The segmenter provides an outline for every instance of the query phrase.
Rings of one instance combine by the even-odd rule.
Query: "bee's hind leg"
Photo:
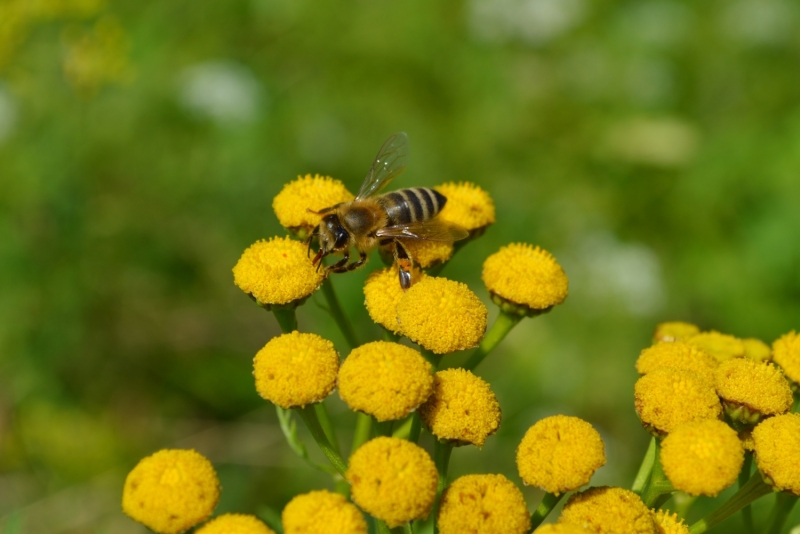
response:
[[[395,260],[398,266],[399,279],[402,289],[406,290],[410,288],[412,284],[412,275],[411,270],[413,266],[412,260],[406,249],[399,240],[394,240],[395,245],[394,250]]]

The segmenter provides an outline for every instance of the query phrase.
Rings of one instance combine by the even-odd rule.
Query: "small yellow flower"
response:
[[[449,260],[453,254],[454,248],[453,242],[439,241],[434,241],[415,239],[403,239],[402,243],[409,255],[420,268],[424,269],[441,264]]]
[[[797,389],[797,384],[800,383],[800,335],[793,330],[773,342],[772,347],[773,357],[773,361],[779,365],[784,371],[793,384],[793,389]]]
[[[284,534],[367,534],[367,524],[361,512],[342,495],[324,490],[320,490],[296,496],[287,504],[282,513],[282,522],[284,529]]]
[[[284,408],[301,407],[321,401],[334,390],[339,364],[339,357],[332,343],[313,333],[302,333],[294,332],[278,336],[269,341],[256,355],[254,361],[254,372],[256,389],[262,397]]]
[[[562,268],[551,254],[541,248],[522,243],[514,243],[503,247],[497,252],[486,259],[483,266],[482,278],[495,303],[508,313],[533,314],[545,312],[564,301],[568,293],[568,279]]]
[[[680,517],[675,513],[670,514],[670,512],[665,510],[651,510],[652,516],[656,524],[658,534],[690,534],[690,531],[688,527]]]
[[[696,346],[680,341],[659,342],[643,350],[636,363],[636,370],[643,375],[655,369],[665,367],[672,367],[695,372],[710,383],[714,383],[714,373],[718,364],[717,360],[702,349]]]
[[[305,176],[300,176],[295,180],[285,185],[283,189],[273,200],[273,209],[281,225],[297,234],[301,239],[305,239],[309,234],[321,221],[321,217],[309,211],[319,211],[337,204],[353,200],[354,195],[348,191],[340,181],[329,177],[309,174]]]
[[[591,532],[579,525],[562,523],[560,524],[549,524],[543,525],[535,530],[533,534],[586,534]]]
[[[501,418],[500,406],[488,383],[467,370],[461,369],[447,369],[436,373],[434,379],[434,390],[432,395],[420,409],[420,416],[437,439],[454,441],[458,444],[472,443],[480,449],[488,436],[493,434],[498,430]]]
[[[437,470],[433,461],[425,450],[410,441],[391,437],[378,437],[361,446],[351,457],[345,478],[351,484],[352,498],[357,505],[371,515],[384,521],[391,529],[412,520],[422,518],[428,515],[435,499],[438,480]]]
[[[274,534],[276,533],[257,518],[251,515],[239,514],[224,514],[210,521],[195,531],[195,534]]]
[[[504,476],[499,474],[465,475],[455,480],[443,493],[437,520],[439,531],[443,534],[460,534],[471,532],[486,534],[525,534],[530,528],[530,518],[522,492]]]
[[[800,459],[797,454],[800,449],[800,414],[794,413],[787,413],[766,419],[756,426],[752,432],[757,466],[764,476],[768,478],[771,485],[780,490],[790,492],[800,497]]]
[[[745,349],[745,357],[755,361],[770,361],[772,358],[772,350],[769,345],[758,339],[752,338],[748,338],[746,339],[742,339]]]
[[[780,370],[768,362],[761,363],[745,358],[735,358],[724,362],[717,368],[715,381],[717,393],[725,405],[726,412],[733,420],[748,424],[756,423],[761,417],[783,413],[791,409],[793,402],[793,395],[788,381]]]
[[[658,324],[654,333],[653,340],[654,342],[665,341],[667,342],[678,341],[697,334],[700,333],[700,329],[696,325],[686,322],[675,321],[671,322],[665,322]]]
[[[260,305],[283,305],[301,301],[317,290],[325,277],[322,269],[318,272],[310,259],[305,244],[288,237],[284,238],[276,237],[269,240],[258,241],[245,250],[233,270],[235,284],[243,291],[254,298]]]
[[[165,449],[157,452],[141,460],[128,475],[124,485],[122,501],[123,511],[133,519],[160,534],[177,534],[201,522],[211,515],[219,500],[220,486],[215,470],[209,461],[194,450]]]
[[[657,528],[649,510],[639,497],[631,491],[615,487],[593,487],[581,492],[573,494],[566,503],[559,518],[559,523],[563,523],[579,525],[594,533],[605,534],[657,534]]]
[[[365,305],[372,320],[395,334],[402,334],[397,319],[397,304],[405,293],[400,285],[398,277],[398,267],[394,266],[377,270],[370,274],[365,283],[363,290],[365,297]],[[425,273],[415,273],[415,278],[417,282],[425,278]]]
[[[733,336],[713,331],[704,332],[685,338],[684,341],[699,347],[703,349],[714,357],[720,362],[733,358],[739,357],[743,357],[745,353],[745,345],[741,340]]]
[[[341,366],[338,377],[338,388],[340,396],[351,409],[372,415],[379,421],[397,420],[406,416],[429,398],[433,390],[434,381],[430,363],[417,351],[409,347],[396,343],[381,341],[375,341],[358,347],[352,351]]]
[[[674,488],[695,496],[700,495],[714,496],[735,482],[744,460],[744,448],[735,431],[723,422],[715,419],[707,419],[685,423],[678,426],[663,440],[660,458],[664,471]]]
[[[443,220],[457,224],[467,230],[473,235],[480,235],[484,229],[495,222],[495,208],[492,200],[488,193],[479,187],[469,182],[462,182],[458,183],[450,182],[434,188],[446,197],[447,201],[439,216]]]
[[[465,284],[438,277],[426,277],[415,284],[405,292],[397,306],[397,319],[401,330],[406,337],[437,354],[443,354],[475,347],[480,341],[486,329],[487,323],[488,311],[483,303]]]
[[[712,385],[693,372],[674,368],[659,368],[640,378],[635,384],[634,391],[636,411],[645,427],[658,434],[670,433],[675,427],[684,422],[702,419],[719,419],[723,409]]]
[[[517,450],[516,461],[520,476],[525,484],[536,486],[556,495],[577,489],[583,485],[588,484],[595,471],[606,463],[603,442],[598,432],[587,422],[572,416],[557,415],[542,419],[528,429]]]

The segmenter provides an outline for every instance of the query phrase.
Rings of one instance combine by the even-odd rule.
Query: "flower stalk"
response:
[[[649,445],[641,464],[631,489],[636,493],[641,496],[644,489],[650,479],[653,468],[655,462],[657,445],[655,437],[651,437]]]
[[[328,310],[344,337],[351,350],[360,345],[358,338],[352,325],[344,312],[339,301],[332,283],[330,277],[327,277],[322,284],[322,290],[328,305]]]
[[[315,440],[324,454],[336,470],[344,477],[347,467],[341,456],[330,442],[321,425],[318,417],[318,413],[314,406],[304,406],[306,407],[296,409],[308,428],[312,436]]]
[[[764,482],[760,471],[756,471],[745,485],[740,488],[733,496],[720,507],[705,518],[693,524],[689,529],[691,534],[701,534],[709,530],[754,501],[773,492],[772,488]]]
[[[523,315],[508,313],[501,309],[496,320],[483,338],[479,346],[471,355],[463,367],[468,370],[473,370],[486,358],[516,325],[523,317]]]
[[[534,530],[542,523],[557,504],[564,497],[565,493],[558,494],[558,495],[548,492],[546,492],[536,510],[531,516],[531,525]]]

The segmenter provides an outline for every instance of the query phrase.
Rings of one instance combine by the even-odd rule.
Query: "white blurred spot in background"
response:
[[[18,112],[16,103],[10,92],[4,86],[0,85],[0,143],[3,143],[12,133],[16,124]]]
[[[478,39],[497,42],[503,42],[518,39],[532,45],[544,44],[558,37],[578,25],[584,18],[586,7],[584,0],[470,0],[468,4],[469,28]]]
[[[694,125],[680,118],[674,117],[648,118],[640,117],[620,121],[611,125],[606,132],[605,137],[601,140],[599,148],[607,156],[632,163],[645,164],[660,167],[679,167],[690,163],[697,150],[700,139],[699,133]]]
[[[780,0],[741,0],[722,4],[726,7],[722,13],[721,23],[723,32],[731,38],[752,45],[779,45],[793,39],[799,31],[800,9],[796,3]]]
[[[209,61],[189,66],[179,74],[180,91],[179,96],[181,104],[197,116],[208,118],[223,125],[251,122],[257,120],[264,103],[263,91],[260,84],[252,72],[244,66],[230,61]]]
[[[685,41],[691,32],[694,24],[694,15],[690,8],[683,4],[677,2],[664,0],[656,0],[630,4],[626,4],[624,9],[620,14],[617,24],[618,30],[624,37],[640,44],[662,47],[671,47]]]

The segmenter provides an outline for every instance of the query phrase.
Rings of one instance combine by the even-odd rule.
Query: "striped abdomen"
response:
[[[388,226],[392,226],[427,221],[436,216],[444,206],[447,200],[443,195],[432,189],[424,187],[417,187],[413,188],[403,189],[382,195],[377,199],[388,215]]]

